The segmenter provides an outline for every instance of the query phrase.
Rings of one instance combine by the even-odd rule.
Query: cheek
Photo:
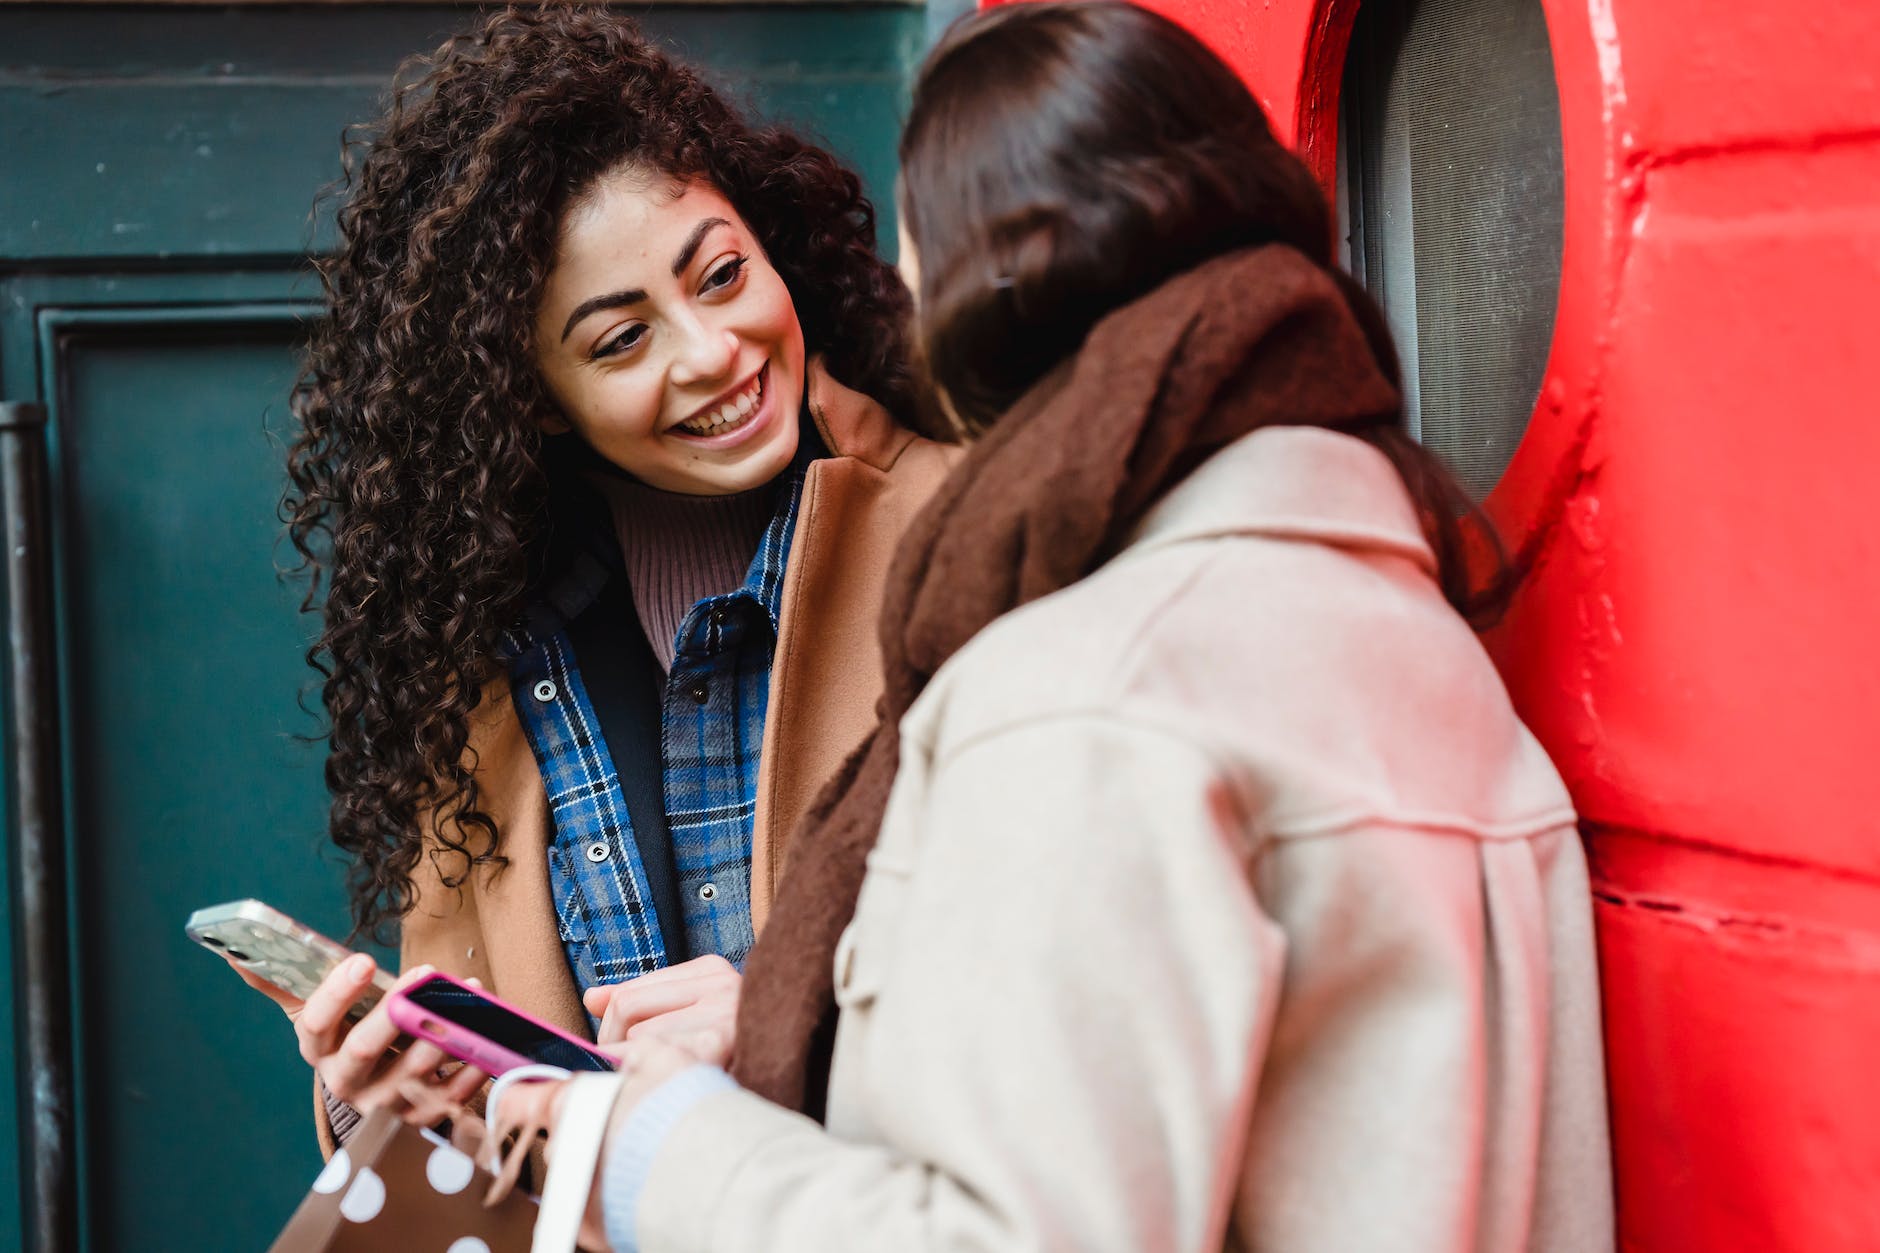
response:
[[[753,299],[753,333],[771,341],[800,348],[802,341],[802,331],[792,300],[780,277],[773,272],[767,272],[762,285],[751,292]]]
[[[579,399],[575,423],[592,444],[603,447],[613,440],[643,436],[656,427],[661,410],[661,390],[641,371],[620,371],[590,381]]]

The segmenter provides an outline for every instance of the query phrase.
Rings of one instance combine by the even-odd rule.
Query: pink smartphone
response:
[[[504,1003],[489,994],[442,974],[435,974],[390,994],[385,1000],[389,1019],[408,1036],[433,1042],[446,1053],[495,1076],[529,1063],[545,1063],[573,1071],[611,1071],[617,1067],[614,1060],[583,1041]]]

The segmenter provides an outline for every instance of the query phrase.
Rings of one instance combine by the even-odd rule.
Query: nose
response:
[[[681,386],[717,380],[727,374],[735,364],[739,353],[740,341],[734,332],[713,327],[697,319],[681,330],[681,339],[672,366],[671,376],[673,384]]]

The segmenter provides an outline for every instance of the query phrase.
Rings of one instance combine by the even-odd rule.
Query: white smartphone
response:
[[[260,901],[246,898],[194,911],[184,926],[187,935],[201,945],[228,958],[288,994],[305,1000],[334,968],[353,955],[353,951]],[[361,1018],[395,985],[392,975],[380,968],[368,988],[348,1011],[349,1021]]]

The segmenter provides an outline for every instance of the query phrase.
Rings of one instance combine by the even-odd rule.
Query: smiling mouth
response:
[[[727,434],[744,426],[761,409],[769,368],[767,363],[740,391],[707,411],[672,427],[679,434],[695,437],[712,437]]]

